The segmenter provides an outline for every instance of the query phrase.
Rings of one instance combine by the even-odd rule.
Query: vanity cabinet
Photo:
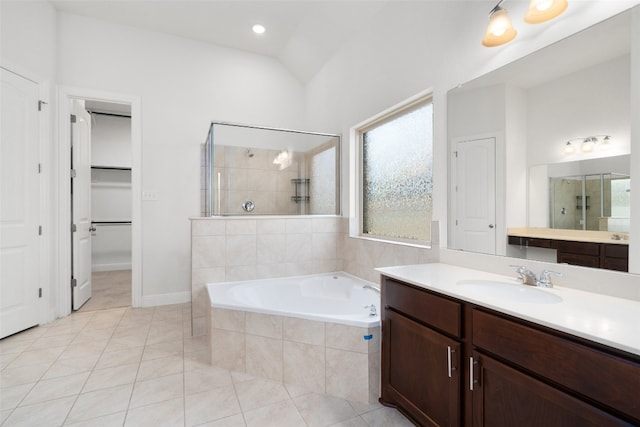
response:
[[[382,284],[383,305],[382,322],[383,339],[381,401],[385,404],[397,407],[408,416],[422,426],[459,426],[461,411],[460,342],[456,339],[460,336],[461,304],[392,280],[385,280]]]
[[[628,272],[628,245],[611,243],[600,243],[573,241],[550,239],[513,236],[509,235],[508,240],[509,245],[516,245],[522,247],[532,247],[550,249],[554,249],[557,251],[556,262],[579,266],[607,269]]]
[[[640,357],[623,352],[552,329],[430,291],[383,276],[382,361],[382,403],[398,408],[420,426],[462,425],[467,426],[625,426],[640,425]]]

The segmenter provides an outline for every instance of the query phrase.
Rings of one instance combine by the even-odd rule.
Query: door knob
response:
[[[489,224],[489,228],[492,229],[494,228],[494,225],[493,224]]]
[[[91,232],[95,232],[97,230],[95,226],[93,225],[92,224],[89,228],[90,233]]]

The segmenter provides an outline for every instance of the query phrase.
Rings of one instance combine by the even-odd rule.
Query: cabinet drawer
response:
[[[556,247],[559,252],[577,254],[583,255],[598,256],[600,255],[600,244],[598,243],[581,242],[569,241],[556,241]]]
[[[528,237],[508,236],[508,243],[510,244],[528,247],[550,248],[552,247],[550,239],[534,238]]]
[[[598,256],[587,255],[568,253],[564,253],[557,251],[557,263],[562,264],[564,263],[572,265],[588,267],[599,268],[600,266],[600,257]]]
[[[559,384],[579,394],[600,402],[609,407],[640,420],[640,400],[637,395],[640,384],[640,364],[543,331],[478,310],[473,309],[473,345],[506,360],[531,372]]]
[[[449,335],[458,338],[461,336],[461,314],[462,308],[460,303],[433,294],[427,291],[408,285],[400,283],[388,278],[383,278],[382,285],[383,289],[382,294],[382,303],[384,307],[389,307],[414,319],[428,325]]]
[[[603,244],[602,247],[605,257],[610,258],[624,258],[624,259],[628,258],[628,245],[616,244]]]

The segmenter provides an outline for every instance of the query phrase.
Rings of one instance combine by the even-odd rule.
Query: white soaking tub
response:
[[[212,365],[303,387],[313,391],[361,402],[375,402],[379,395],[380,373],[380,294],[364,286],[378,286],[342,272],[239,282],[212,283],[207,285],[210,305],[207,324]]]

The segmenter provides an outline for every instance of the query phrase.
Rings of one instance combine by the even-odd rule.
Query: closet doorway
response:
[[[74,310],[89,311],[131,306],[132,227],[132,197],[131,178],[132,170],[131,105],[87,100],[84,105],[91,121],[90,201],[91,205],[90,247],[91,263],[91,294],[89,300],[75,302],[76,292],[72,293]]]
[[[61,277],[60,296],[60,315],[66,315],[74,311],[89,311],[141,305],[141,243],[140,222],[141,212],[140,185],[141,143],[139,98],[87,90],[60,88],[60,116],[60,205],[70,207],[61,213],[60,223],[61,237],[60,266]],[[74,139],[82,142],[82,135],[74,128],[80,116],[88,118],[89,142],[80,150]],[[89,179],[76,181],[83,175]],[[87,230],[86,239],[80,236]],[[81,111],[77,111],[77,105],[81,105]]]

